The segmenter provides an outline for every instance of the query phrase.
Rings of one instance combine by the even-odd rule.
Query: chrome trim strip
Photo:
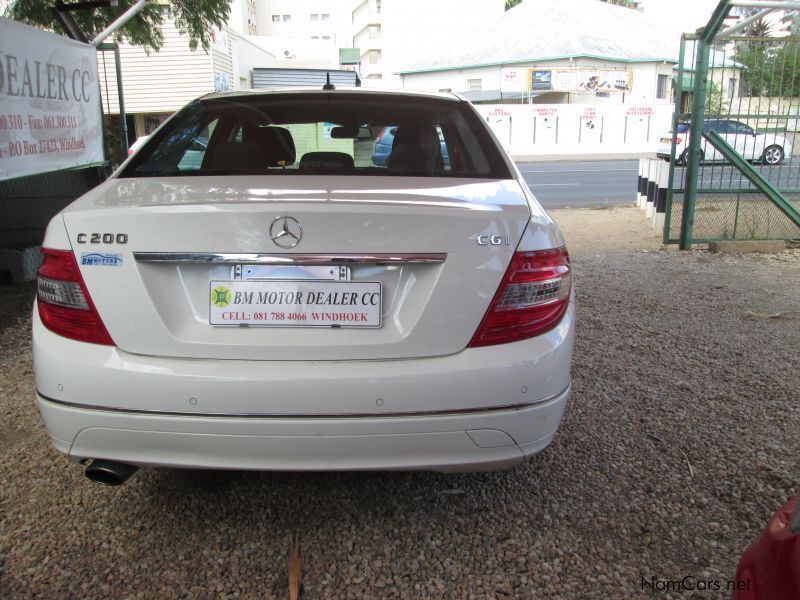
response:
[[[447,257],[447,253],[428,253],[424,254],[402,253],[393,254],[389,253],[363,254],[266,254],[244,253],[173,253],[151,252],[133,252],[136,261],[147,263],[190,263],[213,264],[248,264],[271,265],[324,265],[371,264],[438,264],[444,262]]]
[[[72,408],[117,413],[165,416],[200,417],[217,418],[221,417],[232,418],[296,419],[348,419],[371,418],[413,418],[429,416],[460,416],[472,414],[476,415],[497,412],[525,410],[533,406],[542,404],[555,400],[571,391],[571,385],[559,393],[546,398],[521,404],[506,405],[479,409],[457,409],[446,411],[430,411],[379,413],[348,413],[310,414],[298,415],[274,413],[196,413],[186,412],[122,409],[91,405],[87,405],[57,400],[46,396],[37,391],[37,395],[48,402]]]

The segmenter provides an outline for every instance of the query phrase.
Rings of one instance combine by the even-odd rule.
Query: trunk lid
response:
[[[209,177],[146,179],[113,179],[89,193],[64,212],[64,222],[88,290],[116,346],[130,353],[169,357],[260,360],[357,360],[425,357],[455,353],[465,348],[481,321],[528,222],[531,210],[518,183],[512,180],[376,177],[274,176],[255,177]],[[251,277],[286,281],[306,278],[345,279],[358,286],[346,287],[312,284],[306,291],[365,293],[381,286],[380,327],[213,325],[212,285],[258,293],[260,283],[250,288],[226,284]],[[281,248],[270,236],[274,220],[290,216],[302,227],[302,237],[295,247]],[[287,258],[286,268],[273,266]]]

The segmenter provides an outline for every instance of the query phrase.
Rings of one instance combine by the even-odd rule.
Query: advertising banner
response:
[[[97,74],[96,49],[92,46],[5,19],[0,17],[0,180],[103,162],[101,115]]]
[[[620,93],[630,91],[632,84],[632,68],[620,68],[600,69],[588,67],[566,67],[564,68],[532,68],[528,70],[527,80],[529,91],[534,93],[557,92],[581,92]]]

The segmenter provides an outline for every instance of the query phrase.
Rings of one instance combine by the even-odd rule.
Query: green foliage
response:
[[[219,26],[226,21],[230,13],[230,3],[226,0],[172,0],[169,5],[175,18],[176,26],[183,35],[187,36],[189,47],[194,50],[200,45],[206,52],[211,47],[211,25]],[[148,3],[141,12],[135,16],[112,37],[117,42],[126,41],[133,45],[144,47],[148,51],[153,50],[157,51],[163,44],[164,40],[161,28],[164,18],[161,11],[163,5]],[[51,8],[55,2],[51,0],[14,0],[6,9],[4,16],[22,22],[59,33],[63,33],[61,26],[53,14]],[[89,39],[93,38],[133,4],[136,0],[119,0],[118,6],[76,11],[72,13],[76,21]]]
[[[706,91],[705,102],[705,115],[708,117],[722,115],[725,103],[725,98],[719,87],[711,81]]]
[[[745,66],[742,77],[743,92],[745,96],[760,96],[783,97],[800,95],[800,44],[793,42],[786,43],[777,38],[775,42],[741,42],[737,45],[735,60]]]
[[[522,0],[505,0],[505,9],[506,11],[521,3]]]
[[[746,31],[746,36],[757,37],[769,37],[772,33],[772,25],[766,21],[762,18],[752,23]]]
[[[637,9],[640,3],[639,0],[600,0],[611,4],[624,7],[633,9]]]

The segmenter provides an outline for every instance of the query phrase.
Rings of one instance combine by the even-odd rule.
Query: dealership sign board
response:
[[[534,93],[563,92],[623,93],[631,90],[633,75],[632,68],[607,68],[601,69],[590,67],[538,68],[528,68],[527,79],[527,90]]]
[[[0,180],[96,163],[103,161],[101,116],[97,75],[97,60],[95,47],[5,19],[0,17]]]

